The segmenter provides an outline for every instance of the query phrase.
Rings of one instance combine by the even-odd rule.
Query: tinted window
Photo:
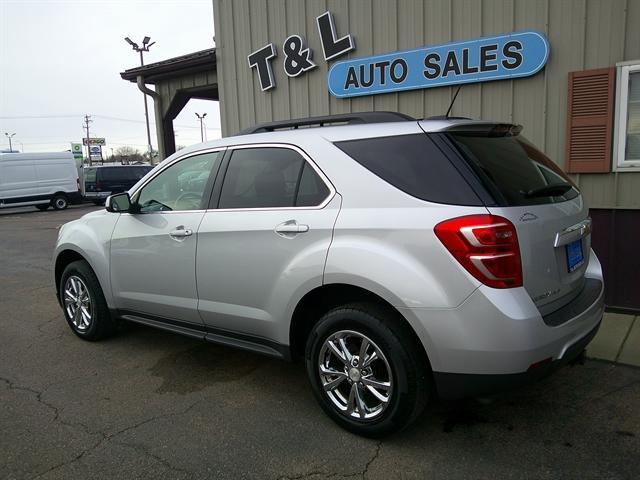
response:
[[[563,171],[552,161],[521,136],[491,136],[486,132],[461,132],[450,135],[454,143],[499,203],[506,205],[530,205],[560,202],[574,198],[580,193]],[[563,193],[555,192],[553,196],[543,194],[544,188],[550,185],[568,184],[572,187]]]
[[[139,166],[135,167],[132,167],[133,178],[137,181],[140,180],[145,175],[153,168],[150,166]]]
[[[417,198],[438,203],[468,205],[479,205],[480,201],[468,184],[442,152],[426,134],[414,134],[408,135],[354,140],[335,143],[339,148],[363,166],[393,186]]]
[[[98,177],[101,181],[110,182],[108,181],[117,182],[130,181],[133,177],[133,173],[130,169],[117,167],[106,167],[98,169]]]
[[[253,148],[236,150],[232,153],[222,187],[219,208],[256,208],[287,207],[294,206],[296,187],[305,161],[298,153],[290,149],[282,148]]]
[[[330,192],[326,185],[319,176],[307,162],[305,161],[296,199],[295,206],[316,206],[320,204],[326,199]]]
[[[96,178],[96,169],[94,168],[89,168],[84,170],[84,177],[86,182],[95,182]]]
[[[208,201],[204,196],[208,179],[219,157],[219,152],[213,152],[183,159],[164,170],[142,188],[137,200],[142,212],[181,210],[196,210],[202,208],[202,205]]]

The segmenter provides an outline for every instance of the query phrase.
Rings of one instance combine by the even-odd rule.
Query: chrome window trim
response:
[[[131,199],[134,199],[142,189],[159,175],[161,174],[170,167],[183,160],[196,156],[209,153],[222,152],[226,151],[228,147],[215,147],[213,148],[205,149],[187,153],[172,160],[165,165],[152,176],[149,178],[135,190],[129,193]],[[207,209],[199,209],[195,210],[172,210],[166,211],[144,212],[140,212],[135,215],[144,214],[144,215],[151,214],[182,213],[188,212],[193,213],[205,212]],[[126,214],[130,215],[132,214],[128,213]]]
[[[329,190],[327,197],[319,204],[315,206],[300,206],[278,207],[231,208],[211,208],[206,210],[207,212],[256,211],[302,210],[319,210],[324,208],[334,197],[337,192],[335,188],[329,179],[308,154],[302,149],[295,144],[277,143],[257,143],[228,146],[227,149],[230,150],[232,155],[234,150],[256,148],[286,148],[294,151],[301,155],[303,160],[307,162]]]

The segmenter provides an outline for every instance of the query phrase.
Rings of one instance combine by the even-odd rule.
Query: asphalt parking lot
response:
[[[289,364],[138,326],[128,326],[117,336],[101,343],[82,342],[68,329],[52,288],[51,253],[60,225],[91,210],[94,206],[42,212],[30,208],[0,212],[0,467],[0,478],[84,479],[99,478],[223,478],[280,479],[365,478],[369,479],[412,478],[581,478],[635,479],[640,477],[640,369],[597,361],[564,369],[534,386],[489,400],[445,404],[434,402],[412,428],[380,442],[357,437],[338,428],[324,415],[313,399],[301,364]]]

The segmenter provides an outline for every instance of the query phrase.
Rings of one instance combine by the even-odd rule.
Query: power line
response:
[[[34,115],[12,116],[0,116],[0,120],[10,120],[33,119],[45,119],[68,118],[74,118],[81,117],[81,114],[63,114],[59,115]],[[106,120],[136,123],[146,123],[146,121],[105,115],[93,114],[92,117],[100,118]],[[174,127],[192,129],[199,129],[199,126],[189,125],[174,125]],[[221,127],[206,127],[213,130],[221,130]],[[150,121],[150,124],[156,125],[154,121]]]

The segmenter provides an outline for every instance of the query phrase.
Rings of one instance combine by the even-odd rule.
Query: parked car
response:
[[[69,203],[79,203],[81,199],[77,167],[73,155],[69,152],[54,152],[52,153],[14,153],[0,154],[0,208],[27,206],[35,205],[39,210],[45,210],[50,206],[57,210],[66,209]]]
[[[404,428],[421,413],[429,397],[455,398],[485,394],[531,381],[578,357],[598,330],[603,313],[603,282],[600,264],[590,246],[590,219],[578,187],[549,159],[524,138],[516,125],[457,119],[414,120],[391,112],[343,115],[259,126],[241,135],[194,146],[174,154],[128,192],[108,197],[105,209],[62,226],[54,254],[56,289],[69,326],[81,338],[95,341],[114,332],[119,318],[284,359],[303,357],[312,389],[322,408],[337,423],[355,433],[376,437]],[[323,128],[280,129],[321,124]],[[206,175],[206,182],[183,182]]]
[[[84,182],[85,188],[84,197],[98,205],[103,204],[106,199],[109,195],[126,191],[130,188],[154,167],[150,165],[114,165],[110,166],[92,166],[84,168]]]

